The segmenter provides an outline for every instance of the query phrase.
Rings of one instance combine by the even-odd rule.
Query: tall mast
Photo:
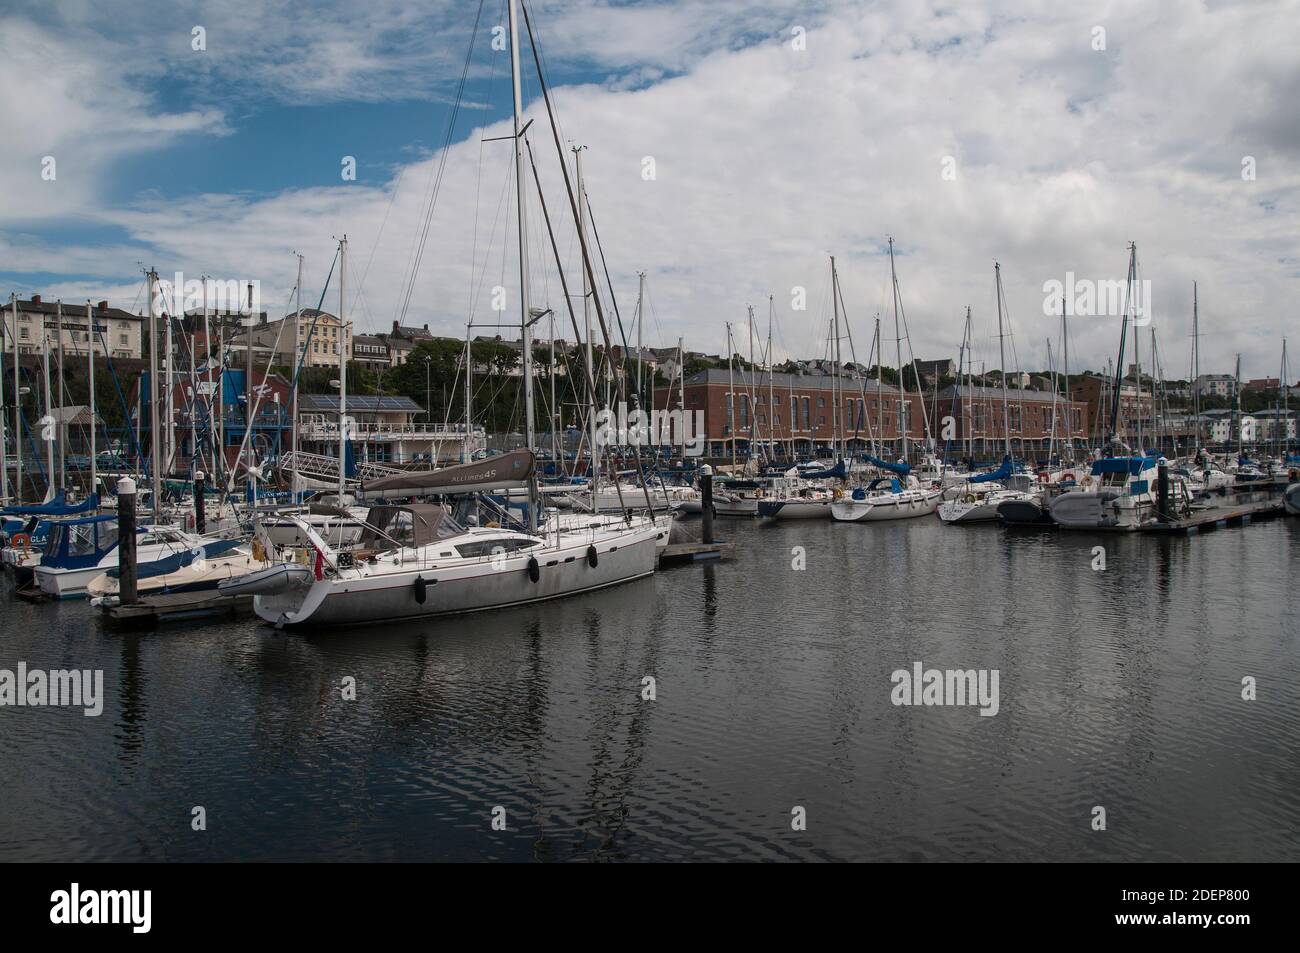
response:
[[[149,335],[149,393],[150,459],[153,521],[161,524],[161,498],[162,494],[161,475],[161,442],[159,438],[159,420],[158,397],[159,393],[157,347],[158,331],[155,312],[155,294],[158,277],[155,271],[150,269],[147,274],[147,287],[146,291]]]
[[[1133,338],[1135,369],[1135,387],[1136,391],[1134,409],[1136,425],[1137,455],[1145,456],[1145,449],[1143,435],[1143,424],[1144,420],[1141,407],[1142,385],[1142,366],[1140,356],[1140,332],[1135,322]],[[1122,375],[1122,369],[1118,372]]]
[[[685,461],[687,440],[686,435],[686,412],[684,385],[685,377],[684,354],[684,340],[680,335],[678,339],[679,369],[679,406],[681,410],[681,418],[682,422],[681,435],[682,460]],[[733,459],[734,457],[734,440],[733,442]]]
[[[772,382],[772,312],[774,308],[772,301],[772,295],[767,295],[767,448],[770,459],[776,459],[776,394]]]
[[[346,334],[347,328],[345,295],[347,268],[347,240],[346,233],[340,241],[339,249],[340,263],[340,302],[339,315],[340,331],[339,356],[340,360],[339,447],[338,470],[338,505],[342,506],[346,488],[346,469],[345,465],[348,441],[347,426],[347,369]]]
[[[548,375],[550,392],[549,412],[550,420],[552,462],[558,477],[560,471],[560,461],[558,445],[558,422],[559,410],[556,403],[555,358],[555,315],[552,309],[549,319],[549,371]]]
[[[1067,443],[1069,450],[1069,457],[1072,462],[1074,449],[1073,438],[1073,412],[1069,372],[1068,330],[1065,301],[1063,297],[1061,302],[1062,314],[1061,328],[1064,366],[1064,383],[1063,392],[1066,404],[1065,416],[1066,422],[1065,432],[1068,436]]]
[[[64,415],[65,410],[64,401],[64,331],[61,299],[56,304],[56,324],[58,365],[56,393],[60,412],[57,420],[55,432],[58,442],[59,480],[58,485],[62,488],[67,489],[65,435],[67,431]]]
[[[728,354],[729,389],[728,394],[728,428],[731,447],[731,454],[733,473],[736,465],[736,427],[734,369],[734,346],[730,321],[726,325]],[[679,365],[681,360],[679,347]]]
[[[1058,383],[1056,377],[1055,367],[1053,361],[1050,338],[1046,340],[1049,372],[1052,384],[1052,419],[1049,434],[1049,439],[1047,459],[1047,466],[1051,466],[1052,453],[1055,443],[1057,411]]]
[[[1002,304],[1003,296],[1000,272],[1000,263],[995,261],[995,294],[997,306],[999,347],[1001,371],[1002,397],[1004,425],[1004,447],[1007,457],[1012,455],[1009,421],[1009,410],[1005,352],[1005,335],[1003,325],[1003,313]]]
[[[471,458],[470,440],[472,432],[472,378],[473,370],[471,341],[472,343],[472,322],[467,323],[465,354],[465,435],[463,443],[462,462],[469,462]]]
[[[230,487],[225,483],[226,461],[224,438],[224,398],[225,368],[224,330],[225,324],[219,312],[217,316],[218,338],[218,371],[216,391],[216,421],[215,430],[216,458],[215,465],[222,486]],[[205,317],[205,325],[208,319],[208,301],[205,275],[203,282]]]
[[[19,320],[16,294],[11,294],[11,303],[13,315],[12,330],[13,355],[14,359],[13,374],[14,405],[13,422],[15,448],[15,476],[14,499],[17,504],[21,504],[23,497],[23,474],[21,397],[19,336],[18,327]]]
[[[881,323],[878,313],[875,318],[875,340],[874,349],[876,357],[877,373],[877,431],[879,435],[880,447],[876,447],[873,438],[873,454],[878,450],[883,454],[885,437],[883,426],[883,405],[884,401],[883,380],[883,360],[881,348]]]
[[[1136,244],[1129,242],[1130,258],[1127,279],[1126,303],[1122,320],[1120,344],[1117,359],[1113,368],[1113,378],[1110,396],[1111,404],[1109,441],[1114,443],[1120,440],[1119,425],[1123,372],[1123,364],[1126,346],[1130,307],[1132,303],[1133,291],[1136,280]]]
[[[41,322],[42,356],[44,395],[44,416],[48,419],[53,420],[52,407],[52,397],[50,371],[50,354],[48,336],[42,315]],[[46,439],[46,468],[45,473],[47,488],[47,498],[52,498],[54,493],[54,441]]]
[[[1275,428],[1280,429],[1279,433],[1282,444],[1282,451],[1283,465],[1286,465],[1286,457],[1289,446],[1289,406],[1287,380],[1289,370],[1287,356],[1287,342],[1285,336],[1282,340],[1282,351],[1279,382],[1279,393],[1282,413]]]
[[[749,434],[748,445],[750,458],[754,458],[754,446],[757,429],[754,348],[754,310],[751,304],[747,309],[747,320],[749,335],[749,385],[747,389],[747,398],[749,405]]]
[[[1241,402],[1241,393],[1240,352],[1236,356],[1235,381],[1235,402],[1234,425],[1237,436],[1237,449],[1239,461],[1243,451],[1243,444]]]
[[[292,371],[291,416],[291,437],[293,456],[291,499],[296,503],[300,485],[298,454],[298,392],[300,376],[300,366],[305,356],[305,343],[301,338],[303,262],[305,257],[301,254],[296,254],[298,263],[296,296],[297,300],[294,322],[294,355]]]
[[[832,440],[837,463],[843,456],[843,443],[840,413],[839,378],[841,362],[839,318],[838,280],[834,256],[830,256],[832,284],[831,289],[833,311],[834,361],[832,383],[832,423],[833,427]]]
[[[1196,446],[1193,451],[1198,453],[1201,435],[1201,421],[1199,371],[1199,319],[1197,282],[1194,281],[1192,355],[1192,370],[1193,415],[1196,437]]]
[[[899,409],[898,418],[901,437],[901,459],[905,462],[907,458],[908,442],[907,409],[905,384],[901,354],[901,334],[899,322],[898,289],[893,250],[892,235],[888,240],[890,260],[896,342],[896,355],[899,379]]]
[[[173,317],[175,294],[174,288],[172,305],[164,309],[165,331],[165,400],[164,404],[166,417],[165,426],[166,441],[165,454],[165,465],[170,473],[175,464],[175,420],[173,342]]]
[[[636,313],[637,348],[636,371],[636,406],[640,408],[643,390],[642,357],[642,332],[644,313],[645,271],[640,271],[638,275],[639,286]]]
[[[4,412],[4,390],[5,350],[8,334],[2,318],[0,318],[0,505],[7,505],[9,501],[9,489],[6,423]],[[14,319],[14,331],[15,337],[17,332],[16,313]],[[18,396],[15,392],[15,403]],[[13,500],[17,504],[21,500]]]
[[[527,199],[525,179],[523,128],[523,112],[518,44],[517,0],[508,0],[513,97],[514,143],[520,296],[526,438],[527,449],[531,452],[535,451],[534,391],[531,319],[529,297],[527,239]],[[535,533],[538,525],[537,513],[538,499],[536,472],[535,467],[529,479],[529,531]]]
[[[969,390],[969,375],[964,374],[970,358],[971,308],[967,305],[962,340],[959,350],[959,359],[956,371],[956,386],[959,397],[963,423],[961,443],[965,444],[968,458],[973,454],[971,401]],[[963,385],[964,375],[967,383]]]
[[[585,323],[585,360],[589,369],[591,386],[588,428],[589,449],[591,462],[590,471],[590,491],[594,507],[599,483],[600,463],[596,445],[597,424],[596,417],[597,394],[594,358],[591,298],[593,292],[586,267],[582,269],[583,287],[583,304]],[[586,146],[574,146],[575,168],[578,214],[579,239],[582,248],[586,249],[586,229],[587,209],[585,188],[582,171],[581,154]]]
[[[96,493],[98,488],[97,476],[96,411],[95,376],[95,337],[94,314],[91,301],[87,299],[86,306],[88,329],[88,383],[90,418],[90,439],[89,452],[90,474],[90,493]]]

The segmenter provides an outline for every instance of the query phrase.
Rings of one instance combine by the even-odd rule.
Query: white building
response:
[[[88,321],[86,303],[74,304],[44,301],[40,295],[34,295],[28,300],[17,299],[17,321],[15,325],[13,304],[7,302],[2,309],[6,352],[13,353],[15,340],[19,354],[39,354],[43,352],[42,335],[47,339],[50,353],[57,353],[61,342],[66,360],[73,360],[78,355],[85,357],[90,347],[97,356],[128,359],[142,357],[142,332],[145,321],[144,317],[116,308],[110,308],[106,300],[92,306],[94,321],[93,334]]]
[[[1236,397],[1236,379],[1232,375],[1220,374],[1202,374],[1196,380],[1193,385],[1196,393],[1200,396],[1214,396],[1228,398]]]

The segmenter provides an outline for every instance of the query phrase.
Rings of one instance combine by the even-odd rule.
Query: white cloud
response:
[[[898,240],[900,281],[917,357],[955,355],[965,305],[973,305],[981,356],[996,365],[992,261],[1001,260],[1022,366],[1041,367],[1057,320],[1043,315],[1043,283],[1071,271],[1082,277],[1122,280],[1132,239],[1152,291],[1167,374],[1185,375],[1192,280],[1200,280],[1206,369],[1227,370],[1237,349],[1249,376],[1275,372],[1279,335],[1297,330],[1290,308],[1297,291],[1297,70],[1286,25],[1300,21],[1297,2],[1209,6],[1196,2],[1116,4],[1085,10],[1048,2],[1021,4],[1015,17],[998,5],[900,3],[833,5],[810,14],[807,51],[790,49],[790,12],[701,4],[630,9],[594,4],[537,10],[552,70],[582,59],[617,68],[610,83],[562,86],[556,92],[565,137],[584,143],[588,186],[626,319],[632,310],[637,270],[647,270],[658,324],[646,329],[657,342],[721,351],[725,319],[742,323],[751,302],[765,331],[767,293],[775,294],[782,352],[819,355],[824,350],[828,254],[836,254],[859,355],[864,357],[876,311],[892,332],[885,235]],[[353,287],[369,262],[359,318],[367,328],[384,327],[398,311],[433,157],[406,166],[390,213],[391,187],[341,186],[288,191],[271,197],[205,196],[179,210],[163,201],[95,211],[153,253],[160,270],[260,279],[268,307],[285,298],[294,278],[294,249],[309,254],[309,288],[323,280],[335,235],[351,235]],[[408,320],[459,335],[472,301],[477,320],[491,320],[487,299],[493,284],[516,287],[509,213],[501,204],[509,179],[509,145],[478,141],[509,131],[498,122],[454,144]],[[577,263],[566,204],[540,104],[533,103],[533,138],[564,255]],[[50,270],[126,275],[141,253],[71,245],[43,250]],[[1116,349],[1118,321],[1078,318],[1072,323],[1072,364],[1099,367]],[[299,76],[297,89],[329,91],[343,77],[371,76],[376,66],[354,47],[340,47],[337,63]],[[535,296],[564,312],[535,207],[530,227]],[[256,19],[263,50],[290,64],[289,48]],[[788,311],[793,285],[809,288],[810,312]],[[1259,163],[1256,182],[1240,178],[1245,154]],[[1107,50],[1090,49],[1095,25],[1107,29]],[[941,161],[956,158],[957,181],[941,179]],[[645,156],[655,158],[657,179],[641,179]]]

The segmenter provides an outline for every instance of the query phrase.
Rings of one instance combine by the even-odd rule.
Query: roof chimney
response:
[[[41,302],[41,296],[38,294],[33,294],[30,302],[34,305],[39,305]]]
[[[106,311],[108,308],[108,300],[101,300],[96,306],[96,311]]]

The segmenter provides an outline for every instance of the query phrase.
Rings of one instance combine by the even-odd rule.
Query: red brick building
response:
[[[836,381],[828,375],[776,374],[739,372],[732,375],[722,367],[699,372],[685,380],[685,410],[703,412],[707,456],[724,457],[731,453],[733,441],[738,453],[771,445],[778,456],[806,456],[830,452],[839,432],[851,451],[870,451],[874,441],[882,452],[897,453],[904,427],[913,452],[926,435],[925,419],[941,450],[947,437],[951,455],[964,453],[969,445],[979,454],[1000,452],[1004,442],[1000,388],[949,388],[929,398],[923,411],[921,397],[909,391],[901,421],[899,395],[895,387],[878,388],[874,380],[844,377]],[[1045,450],[1052,435],[1052,393],[1043,391],[1011,390],[1008,399],[1013,451]],[[1080,446],[1086,444],[1087,405],[1057,396],[1055,440],[1072,439]],[[654,389],[653,408],[673,411],[681,406],[678,387]],[[952,427],[945,432],[946,417],[952,417]]]

